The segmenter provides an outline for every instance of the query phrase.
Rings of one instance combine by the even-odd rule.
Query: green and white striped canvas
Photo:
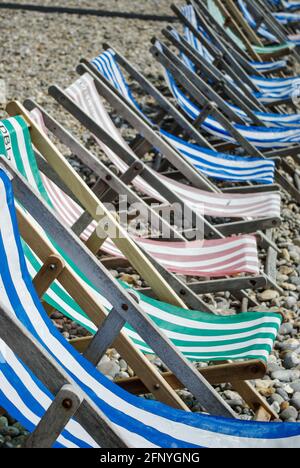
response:
[[[154,300],[137,293],[140,305],[150,317],[171,340],[186,357],[193,361],[218,361],[223,360],[258,359],[266,361],[272,350],[281,322],[281,315],[273,313],[250,313],[233,316],[216,316],[196,311],[182,309]],[[9,158],[23,175],[51,206],[50,200],[40,176],[32,146],[30,135],[26,122],[20,117],[3,120],[1,124],[0,153]],[[96,333],[96,327],[60,284],[56,280],[43,298],[51,306],[76,322],[92,333]],[[65,261],[85,284],[95,299],[105,307],[107,311],[111,310],[111,306],[101,292],[96,290],[80,270],[58,247],[53,240],[49,239],[54,247]],[[30,248],[24,243],[24,250],[31,276],[34,277],[42,265],[40,261]],[[126,325],[125,331],[139,349],[148,355],[153,353],[151,349],[130,326]]]

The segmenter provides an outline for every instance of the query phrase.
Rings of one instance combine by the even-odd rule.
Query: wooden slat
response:
[[[25,448],[52,448],[54,444],[69,422],[72,417],[76,414],[83,401],[83,396],[70,385],[65,385],[61,389],[36,428],[26,441]]]

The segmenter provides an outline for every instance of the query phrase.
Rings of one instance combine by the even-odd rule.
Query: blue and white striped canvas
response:
[[[11,182],[5,172],[0,169],[0,257],[0,280],[1,302],[27,329],[39,342],[58,364],[64,368],[111,422],[116,431],[130,448],[193,448],[197,447],[218,448],[300,448],[300,426],[296,424],[275,424],[240,421],[178,411],[153,401],[148,401],[128,394],[104,377],[67,342],[54,326],[44,310],[33,287],[26,265],[19,234]],[[32,371],[25,367],[4,342],[1,342],[0,378],[0,404],[4,407],[30,431],[34,429],[54,398],[37,379]],[[72,420],[57,441],[56,447],[96,447],[94,440],[79,424]]]
[[[268,30],[265,24],[260,25],[258,29],[257,27],[255,19],[250,12],[244,0],[238,0],[238,4],[241,11],[245,19],[252,28],[262,37],[266,39],[271,42],[277,43],[279,42],[277,38],[270,32]],[[292,44],[297,46],[300,45],[300,39],[298,38],[295,39],[293,36],[288,36],[288,42]]]
[[[216,179],[234,181],[240,182],[250,180],[262,183],[273,183],[274,179],[275,165],[273,161],[257,158],[229,155],[204,148],[197,145],[193,145],[180,138],[176,137],[168,132],[160,130],[161,134],[192,164],[201,172],[208,176]],[[141,113],[142,111],[138,103],[134,98],[118,64],[115,59],[113,50],[108,50],[100,55],[92,62],[98,70],[121,94],[127,101],[132,103]]]
[[[300,114],[279,114],[255,111],[254,110],[254,114],[264,123],[268,126],[291,127],[300,127]],[[255,78],[256,85],[258,86],[259,84],[263,87],[272,91],[272,83],[275,88],[277,84],[279,86],[279,81],[283,83],[281,91],[285,96],[284,85],[289,86],[290,84],[290,88],[294,88],[297,83],[299,83],[299,91],[300,89],[300,79],[285,79],[277,81],[277,80],[272,81],[262,78]],[[196,68],[192,60],[187,57],[184,53],[180,54],[182,60],[186,66],[190,71],[195,72]],[[243,110],[236,106],[229,103],[227,105],[246,121],[250,122],[249,118]],[[233,81],[230,77],[224,75],[224,79],[228,80],[230,85],[236,86]],[[180,41],[180,36],[174,28],[171,33]]]

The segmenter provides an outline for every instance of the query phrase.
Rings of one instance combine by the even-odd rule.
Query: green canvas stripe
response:
[[[254,51],[258,54],[262,55],[267,54],[275,54],[279,52],[285,51],[285,49],[288,53],[293,47],[291,44],[285,43],[284,44],[280,44],[278,45],[261,47],[257,46],[253,46]]]
[[[14,128],[9,119],[6,119],[1,121],[1,122],[5,127],[9,133],[9,135],[11,143],[11,148],[14,158],[14,162],[18,171],[19,171],[21,175],[27,179],[27,177],[25,169],[21,155],[19,149],[19,143],[18,141],[16,132]],[[7,149],[4,150],[4,154],[7,158],[9,155]],[[2,138],[3,140],[3,135]]]

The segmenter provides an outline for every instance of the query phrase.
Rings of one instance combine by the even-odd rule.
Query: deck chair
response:
[[[84,79],[80,80],[70,87],[69,92],[75,101],[79,103],[79,106],[64,92],[57,88],[50,90],[51,94],[59,100],[62,104],[68,110],[96,136],[100,145],[107,155],[109,159],[113,162],[122,173],[126,170],[127,165],[132,163],[132,158],[135,157],[132,151],[130,151],[131,160],[127,157],[127,161],[122,158],[122,152],[116,153],[116,144],[108,143],[110,147],[110,152],[107,148],[107,136],[103,135],[103,129],[106,129],[106,135],[114,135],[115,139],[120,142],[123,149],[125,142],[120,139],[120,135],[115,128],[106,112],[93,84],[93,80],[89,75],[85,75]],[[149,189],[145,183],[147,180],[143,180],[143,186],[140,179],[137,186],[138,190],[149,194]],[[201,192],[194,190],[194,200],[190,199],[185,201],[190,205],[195,203],[197,195],[199,196]],[[182,197],[186,189],[184,185],[180,185],[182,188]],[[153,183],[157,188],[157,181],[155,184],[155,177],[152,171],[153,177]],[[93,108],[89,107],[88,102],[94,102]],[[179,185],[175,183],[173,187],[178,189]],[[109,253],[116,253],[114,249]],[[97,108],[97,112],[93,111]],[[167,180],[166,183],[171,184]],[[150,244],[146,246],[150,248]],[[163,244],[161,247],[163,252]],[[144,130],[142,133],[145,134]]]
[[[296,1],[275,0],[274,0],[268,0],[268,2],[275,12],[277,10],[282,10],[288,12],[300,10],[300,2]]]
[[[117,448],[132,447],[176,447],[181,448],[207,446],[254,446],[279,447],[298,446],[299,425],[274,425],[233,421],[217,418],[180,412],[152,401],[146,401],[130,396],[105,378],[84,358],[71,348],[49,320],[34,290],[26,265],[19,236],[11,186],[8,176],[1,170],[1,255],[6,261],[1,263],[1,287],[5,294],[0,296],[6,298],[0,312],[1,362],[1,370],[3,377],[0,382],[0,401],[33,433],[27,442],[28,447],[87,447]],[[57,232],[64,229],[54,216],[51,220]],[[19,179],[18,192],[23,182]],[[65,403],[67,396],[69,403],[67,409]],[[189,430],[183,431],[185,425]]]
[[[224,101],[226,96],[231,102],[226,101],[225,107],[227,106],[234,111],[234,113],[243,118],[244,122],[270,127],[272,126],[285,127],[300,127],[300,121],[299,114],[272,113],[259,110],[251,106],[251,102],[243,103],[243,94],[214,64],[206,60],[204,56],[198,53],[194,46],[187,42],[185,38],[179,34],[177,30],[172,27],[168,27],[162,31],[165,37],[180,51],[181,59],[191,72],[201,72],[201,76],[206,78],[217,87],[222,88],[224,95]],[[275,86],[281,82],[293,85],[294,78],[280,79],[275,79],[257,78],[258,81],[269,86],[271,90],[274,83]],[[189,33],[189,37],[193,40],[192,44],[194,44],[194,40]]]
[[[239,142],[248,153],[263,156],[263,154],[256,149],[267,149],[278,145],[279,148],[291,145],[291,149],[296,140],[292,141],[288,143],[289,137],[293,140],[293,136],[297,135],[298,129],[276,128],[249,127],[242,125],[231,123],[223,116],[219,113],[215,114],[215,117],[211,117],[211,105],[208,109],[199,107],[205,102],[209,103],[208,96],[203,99],[203,95],[190,79],[191,73],[178,58],[161,43],[156,41],[156,45],[152,49],[152,53],[159,62],[164,66],[166,81],[172,94],[182,109],[194,122],[198,120],[202,128],[210,134],[224,141],[234,143],[235,139]],[[299,194],[296,188],[277,170],[276,173],[276,180],[280,182],[295,199],[299,201]],[[280,162],[285,171],[293,177],[294,175],[294,169],[281,157]],[[179,87],[177,83],[184,87],[188,92],[200,105],[196,105]],[[298,145],[296,145],[296,152],[298,152]],[[185,74],[182,70],[183,66],[185,69]],[[261,139],[264,133],[265,139]],[[176,81],[174,77],[176,74]]]
[[[217,57],[206,50],[209,41],[216,41],[218,48],[222,47],[226,48],[226,43],[222,44],[222,40],[211,28],[202,12],[192,5],[189,5],[180,12],[175,7],[175,10],[186,23],[185,35],[190,44],[207,60],[212,64]],[[248,84],[252,85],[252,96],[262,105],[275,106],[280,104],[291,103],[295,89],[290,81],[269,81],[259,77],[255,72],[244,68],[242,79]],[[233,78],[232,84],[236,82],[237,72],[232,67],[231,71],[226,70],[226,73]],[[247,63],[244,61],[241,68]],[[235,87],[240,86],[240,83],[235,85]],[[200,20],[202,29],[199,29],[200,25]],[[192,35],[196,35],[195,39]],[[219,53],[218,50],[214,53]],[[211,16],[209,12],[207,14]]]

